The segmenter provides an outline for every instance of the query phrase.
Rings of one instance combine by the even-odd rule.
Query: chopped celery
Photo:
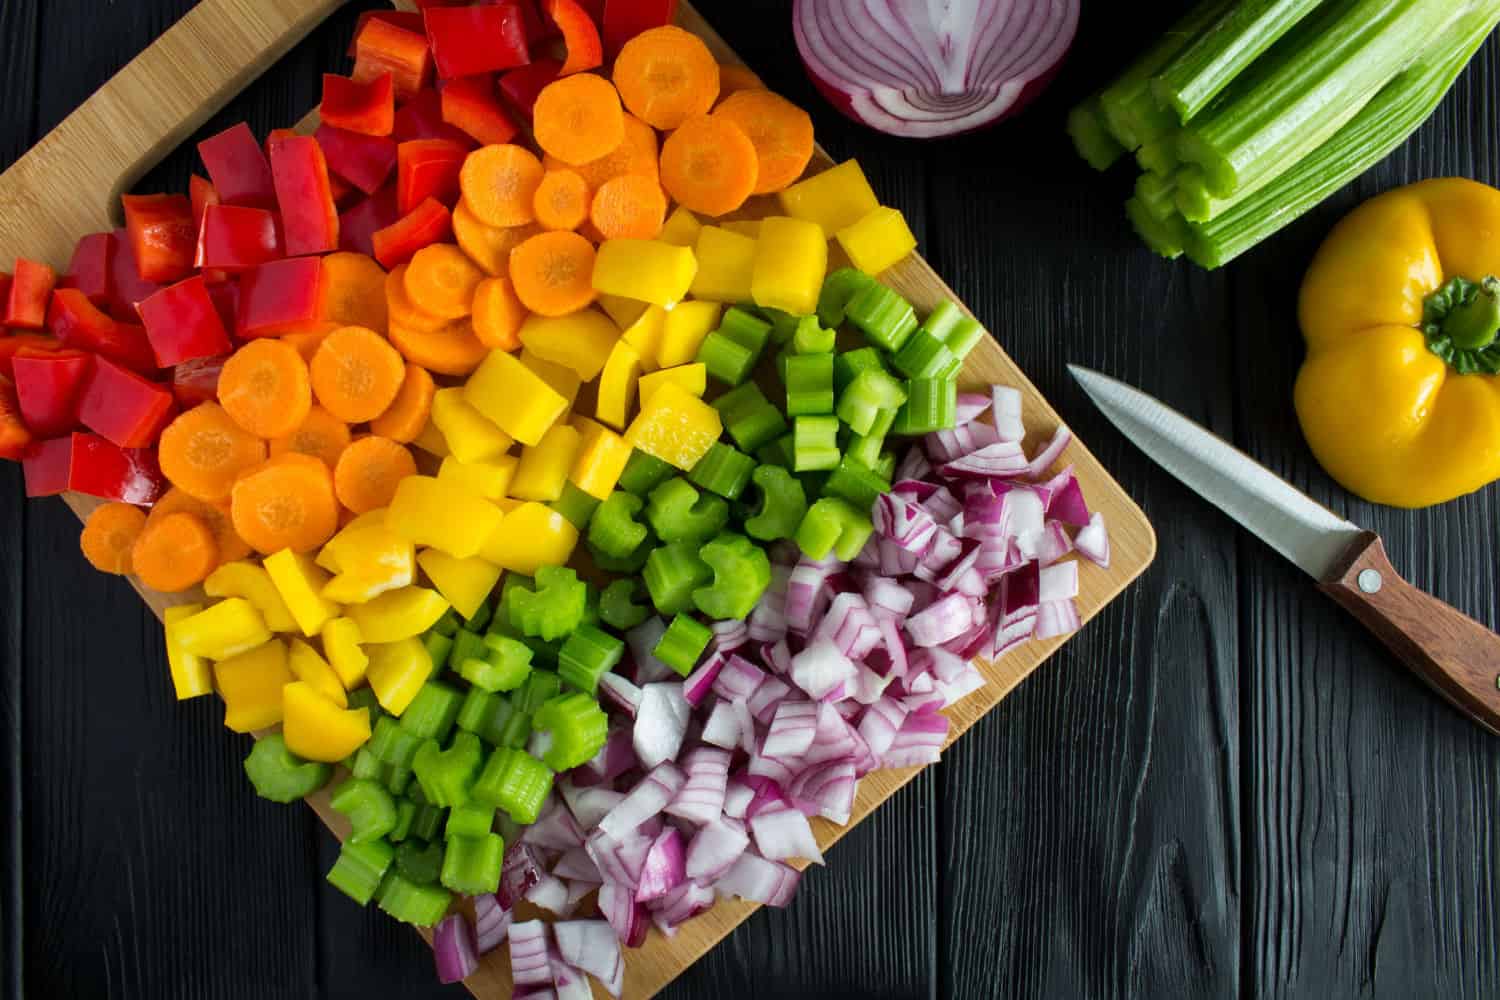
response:
[[[880,495],[890,489],[891,484],[876,474],[866,465],[846,454],[830,476],[826,488],[827,492],[846,499],[857,508],[869,509]]]
[[[258,740],[245,759],[243,767],[258,795],[271,801],[288,803],[312,793],[327,783],[332,774],[332,767],[327,764],[302,760],[288,749],[281,734],[275,733]]]
[[[795,459],[794,449],[795,437],[794,433],[788,432],[756,451],[756,459],[760,465],[777,466],[786,469],[790,469],[794,463]]]
[[[871,519],[846,501],[837,497],[825,497],[812,505],[797,530],[796,541],[803,554],[810,559],[821,560],[832,552],[842,561],[852,560],[863,548],[873,531]]]
[[[418,885],[431,885],[437,882],[441,868],[444,849],[444,845],[434,837],[405,841],[396,851],[395,862],[396,870],[401,876]]]
[[[670,464],[645,452],[637,450],[632,452],[618,482],[618,486],[621,490],[638,495],[643,495],[673,474],[674,469]]]
[[[838,463],[840,455],[837,442],[839,419],[833,416],[798,416],[794,422],[794,470],[798,472],[815,471],[834,468]]]
[[[421,886],[410,882],[399,874],[389,874],[379,892],[379,908],[396,919],[420,927],[430,927],[441,921],[452,902],[452,894],[445,889],[434,886]]]
[[[429,803],[441,806],[461,805],[468,800],[469,790],[475,779],[482,757],[482,750],[479,739],[472,733],[459,731],[448,750],[441,750],[436,742],[429,740],[422,745],[413,763],[413,770],[422,790],[423,795]]]
[[[724,527],[729,517],[728,504],[722,497],[696,489],[684,478],[674,477],[651,491],[646,510],[646,516],[656,536],[664,543],[683,542],[699,543],[712,537]]]
[[[514,690],[524,682],[532,670],[533,651],[522,642],[512,637],[491,633],[483,637],[484,655],[463,660],[459,671],[464,678],[477,688],[491,693]]]
[[[547,702],[560,693],[562,681],[560,675],[552,671],[535,671],[513,697],[513,704],[518,711],[531,715],[536,712]]]
[[[590,524],[587,537],[590,547],[615,558],[626,558],[648,538],[648,528],[636,519],[645,504],[639,495],[616,490],[600,506]]]
[[[786,390],[786,412],[788,416],[816,415],[832,413],[834,406],[834,355],[830,353],[810,353],[795,355],[787,358],[784,379]]]
[[[388,716],[383,716],[376,721],[366,748],[381,762],[388,765],[406,768],[410,767],[422,742],[422,738],[401,727],[396,720]]]
[[[451,808],[444,830],[444,839],[450,841],[456,837],[479,837],[491,832],[495,816],[495,809],[491,806],[471,802]]]
[[[792,538],[807,509],[807,501],[804,487],[786,468],[772,465],[760,465],[751,476],[759,491],[760,501],[757,513],[744,521],[745,531],[752,537],[765,542]]]
[[[818,319],[825,327],[835,330],[844,323],[846,306],[854,296],[875,282],[870,276],[854,268],[840,268],[827,276],[820,294],[817,310]]]
[[[447,841],[441,872],[441,883],[450,890],[467,895],[495,892],[499,885],[504,855],[504,842],[500,836],[487,832],[480,836],[455,836]]]
[[[754,452],[786,431],[786,421],[781,411],[769,401],[755,383],[748,382],[720,396],[711,404],[720,414],[725,428],[738,447],[746,453]]]
[[[397,819],[396,825],[386,838],[393,844],[402,842],[409,836],[412,825],[419,808],[414,802],[406,798],[400,798],[396,799]]]
[[[680,541],[658,547],[651,552],[643,571],[643,578],[654,605],[659,613],[666,615],[676,614],[691,607],[693,590],[711,581],[713,574],[711,568],[698,556],[699,541]]]
[[[866,347],[840,353],[835,357],[834,370],[834,388],[840,394],[848,384],[863,371],[870,370],[886,371],[885,365],[878,350],[872,347]]]
[[[898,351],[918,325],[915,314],[909,302],[895,291],[878,282],[873,282],[853,296],[846,308],[846,318],[873,344],[891,352]]]
[[[677,614],[673,619],[651,654],[685,678],[690,673],[712,638],[712,629],[685,614]]]
[[[443,682],[428,681],[417,693],[400,719],[401,727],[421,739],[445,740],[452,728],[462,704],[462,696],[458,690]]]
[[[367,905],[375,895],[392,863],[396,853],[390,844],[382,840],[375,840],[367,843],[346,843],[342,846],[337,860],[326,876],[326,880],[361,905]]]
[[[591,695],[596,692],[599,678],[620,663],[623,657],[624,645],[620,639],[591,626],[585,625],[567,637],[559,653],[558,674],[562,680]]]
[[[899,380],[887,373],[876,371],[863,371],[843,390],[838,402],[837,415],[856,435],[870,434],[884,413],[894,414],[907,399],[907,391]],[[929,334],[919,331],[908,342],[908,346],[921,338],[930,338]],[[954,357],[939,341],[940,350],[950,361]],[[933,377],[925,374],[921,377]],[[802,471],[800,464],[797,471]]]
[[[543,759],[548,768],[557,772],[567,771],[591,760],[602,748],[608,736],[608,718],[592,695],[575,692],[551,699],[536,712],[533,723],[534,731],[545,734]]]
[[[722,442],[714,442],[706,453],[690,471],[688,477],[692,483],[719,496],[732,500],[739,497],[748,483],[756,465],[753,458]]]
[[[835,348],[836,334],[833,329],[823,327],[817,316],[808,316],[800,318],[792,343],[794,353],[799,355],[831,353]]]
[[[349,819],[351,827],[349,843],[362,844],[383,838],[395,828],[397,821],[397,812],[394,800],[389,792],[379,784],[367,779],[350,778],[335,789],[330,799],[330,805]]]
[[[713,620],[742,620],[747,618],[769,585],[771,576],[769,559],[765,552],[743,535],[731,532],[725,532],[703,546],[698,556],[713,570],[713,584],[693,590],[692,599],[698,610]]]
[[[424,648],[434,664],[434,672],[439,672],[447,661],[454,644],[454,639],[450,636],[433,629],[423,635],[421,640]]]
[[[562,495],[548,507],[560,513],[576,528],[581,531],[587,527],[600,501],[577,487],[570,480],[564,483]]]
[[[956,383],[949,379],[912,379],[907,383],[908,399],[897,414],[891,430],[895,434],[911,435],[952,428],[955,424],[957,411],[957,396]]]
[[[637,579],[616,579],[606,587],[600,598],[600,618],[606,625],[621,631],[626,631],[639,625],[650,616],[650,609],[637,601],[637,597],[644,594],[644,585]]]
[[[754,354],[745,346],[734,341],[718,331],[709,333],[702,342],[695,360],[704,366],[709,375],[730,386],[738,386],[747,379],[757,360]]]
[[[474,800],[504,810],[515,822],[526,824],[535,822],[543,804],[552,788],[553,774],[544,764],[523,751],[503,746],[492,752],[478,780],[471,791]]]

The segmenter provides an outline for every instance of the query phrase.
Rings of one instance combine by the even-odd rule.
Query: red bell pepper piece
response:
[[[127,229],[120,229],[113,232],[109,270],[110,289],[108,299],[108,312],[129,322],[137,316],[136,305],[158,289],[159,285],[142,277],[138,269]]]
[[[575,0],[545,0],[545,9],[548,16],[562,33],[567,57],[560,74],[567,75],[599,67],[603,61],[603,48],[597,21]]]
[[[526,64],[529,57],[524,21],[519,8],[510,4],[488,4],[468,7],[431,7],[424,10],[424,22],[439,77],[449,79],[498,71]]]
[[[50,335],[23,333],[8,336],[0,335],[0,374],[7,378],[13,378],[12,364],[14,357],[23,352],[33,354],[64,349],[60,341]]]
[[[239,283],[237,277],[219,282],[207,282],[206,289],[225,329],[233,336],[237,326],[237,321],[239,294]]]
[[[110,270],[114,240],[113,233],[101,232],[82,237],[76,245],[68,269],[58,282],[59,288],[75,288],[81,291],[94,303],[102,307],[109,303],[110,291]]]
[[[516,7],[520,12],[529,49],[534,52],[545,43],[560,37],[560,33],[553,21],[541,15],[537,0],[491,0]]]
[[[196,248],[196,237],[190,200],[185,195],[127,195],[122,197],[129,241],[138,272],[143,279],[160,284],[178,280],[191,272]]]
[[[362,11],[358,16],[353,38],[346,50],[346,56],[352,59],[357,58],[360,35],[371,21],[379,21],[421,36],[424,48],[426,44],[425,28],[421,11],[381,10]],[[401,97],[398,80],[398,99]]]
[[[14,387],[8,378],[0,376],[0,459],[19,461],[27,451],[33,439],[23,420]]]
[[[161,290],[141,303],[139,310],[159,368],[168,368],[186,361],[228,353],[231,347],[228,333],[209,294],[203,276],[194,276]]]
[[[602,21],[604,50],[609,59],[614,59],[625,43],[646,30],[674,23],[676,14],[677,0],[604,0]]]
[[[44,351],[22,350],[13,359],[13,382],[22,417],[28,429],[37,437],[45,438],[67,433],[79,425],[79,406],[81,394],[94,366],[95,355],[83,351],[71,350]]]
[[[430,196],[413,210],[391,225],[374,233],[372,239],[374,257],[388,271],[409,260],[416,252],[426,246],[450,239],[452,235],[451,214],[447,207]]]
[[[332,126],[371,136],[388,136],[394,124],[395,94],[393,77],[390,72],[386,72],[365,83],[334,74],[324,74],[322,98],[320,109],[321,120]]]
[[[223,203],[271,209],[276,207],[277,201],[271,169],[266,155],[249,126],[242,122],[198,144],[199,155]]]
[[[374,256],[372,237],[374,233],[396,223],[401,217],[397,208],[394,184],[390,184],[341,213],[340,232],[340,249]]]
[[[563,65],[558,59],[543,58],[533,61],[530,65],[511,70],[499,78],[500,91],[528,124],[532,121],[534,105],[541,90],[559,77]]]
[[[145,448],[154,445],[161,431],[175,414],[175,397],[169,388],[150,381],[104,358],[98,358],[78,400],[78,419],[84,426],[121,448]]]
[[[115,320],[94,306],[81,291],[74,289],[61,289],[54,293],[48,316],[48,327],[64,347],[93,352],[112,359],[142,374],[153,374],[157,367],[155,357],[144,327]]]
[[[52,293],[57,283],[57,274],[51,266],[18,257],[6,299],[4,312],[0,319],[0,324],[14,328],[37,330],[45,327],[48,307]]]
[[[440,95],[436,89],[424,88],[398,108],[391,138],[399,142],[421,139],[443,139],[455,142],[471,150],[478,145],[467,133],[443,121]]]
[[[338,247],[338,214],[332,194],[325,158],[316,140],[309,136],[277,136],[270,144],[270,158],[283,228],[285,253],[289,256],[328,252]]]
[[[200,235],[197,263],[200,267],[228,272],[240,272],[283,257],[283,244],[280,221],[274,213],[265,209],[224,205],[211,205],[206,210]]]
[[[225,354],[217,357],[196,359],[176,366],[172,373],[172,392],[180,409],[188,410],[202,403],[216,400],[219,376],[229,355]]]
[[[330,169],[329,174],[330,191],[336,208],[340,211],[364,194],[358,189]]]
[[[498,99],[493,78],[489,74],[446,81],[441,91],[441,108],[444,121],[462,129],[482,145],[509,143],[520,130]]]
[[[244,339],[288,334],[317,332],[327,326],[319,317],[322,277],[321,259],[314,257],[301,257],[270,262],[245,273],[240,281],[237,321],[237,334]]]
[[[222,204],[222,200],[211,181],[197,174],[192,174],[190,178],[189,189],[189,197],[195,229],[200,232],[205,210],[210,205],[217,205]]]
[[[397,177],[397,207],[404,216],[429,197],[433,198],[451,208],[457,201],[460,194],[459,178],[468,150],[461,145],[440,139],[402,141],[398,146]]]
[[[160,472],[153,448],[124,449],[95,434],[76,432],[68,436],[34,443],[23,457],[27,497],[55,495],[70,490],[107,500],[139,505],[152,505],[165,490],[165,482]]]
[[[386,181],[397,164],[397,143],[392,138],[371,136],[349,131],[323,123],[313,135],[323,151],[329,170],[367,195],[377,191]]]
[[[359,82],[369,82],[387,71],[392,75],[395,97],[404,101],[430,82],[433,64],[422,15],[416,12],[376,12],[382,14],[400,14],[407,19],[399,22],[383,17],[374,17],[360,22],[350,54],[356,59],[352,78]]]
[[[588,16],[593,20],[596,25],[602,25],[604,19],[607,0],[578,0],[579,4]]]

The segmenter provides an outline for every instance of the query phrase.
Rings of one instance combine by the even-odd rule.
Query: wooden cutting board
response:
[[[79,236],[120,225],[119,196],[345,0],[204,0],[0,177],[0,261],[24,255],[64,269]],[[1087,622],[1152,562],[1156,538],[1145,516],[1081,442],[1073,441],[1061,460],[1074,466],[1090,505],[1103,513],[1111,535],[1112,563],[1107,570],[1084,563],[1078,606]],[[757,906],[743,901],[723,901],[667,938],[653,929],[644,947],[627,952],[626,996],[633,1000],[653,995],[753,913]],[[994,340],[988,338],[971,353],[961,380],[965,387],[982,388],[996,382],[1017,387],[1023,392],[1029,450],[1052,435],[1061,419]],[[950,709],[950,741],[957,739],[1060,646],[1066,637],[1024,645],[994,663],[979,663],[989,683]],[[916,775],[917,768],[874,772],[861,781],[849,826],[841,828],[820,819],[813,821],[819,844],[824,850]],[[921,257],[914,254],[882,277],[924,313],[954,294]],[[511,993],[508,956],[504,947],[491,954],[465,985],[482,1000],[505,1000]],[[678,23],[701,36],[723,62],[739,62],[731,49],[684,0]],[[326,791],[308,801],[341,840],[348,832],[343,817],[328,807]],[[159,594],[131,580],[158,618],[165,607],[199,596]],[[736,216],[753,218],[776,213],[775,200],[763,197]],[[98,502],[90,498],[70,493],[63,499],[83,518]],[[823,170],[832,163],[820,148],[809,171]],[[306,132],[316,125],[315,114],[298,125]]]

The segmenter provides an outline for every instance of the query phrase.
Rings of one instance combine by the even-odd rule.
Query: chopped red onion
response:
[[[952,429],[932,432],[923,439],[928,456],[936,462],[945,463],[955,461],[961,457],[993,444],[999,443],[1001,439],[992,425],[975,422],[960,423]]]
[[[806,816],[797,809],[784,807],[761,811],[748,822],[759,854],[769,860],[778,861],[794,858],[805,858],[817,864],[823,864],[823,858]]]
[[[872,508],[872,519],[875,532],[905,552],[919,556],[927,551],[938,528],[935,519],[917,501],[903,498],[895,494],[887,493],[878,498]],[[792,615],[793,623],[796,626],[796,616]]]
[[[553,875],[570,880],[599,883],[603,881],[602,875],[585,847],[581,846],[565,851],[553,867]]]
[[[521,837],[522,842],[546,849],[564,851],[583,845],[583,835],[569,811],[558,796],[549,796],[536,822],[526,828]]]
[[[641,699],[641,689],[622,675],[613,673],[605,673],[599,678],[598,685],[601,697],[633,718],[635,718]]]
[[[778,757],[799,757],[811,747],[817,730],[818,704],[814,702],[783,702],[777,709],[764,742],[764,753]]]
[[[1001,440],[1019,442],[1025,438],[1025,429],[1022,420],[1023,397],[1019,390],[1009,386],[996,385],[992,387],[992,418]]]
[[[723,813],[731,755],[725,750],[699,746],[683,758],[687,779],[685,784],[665,810],[667,814],[701,825],[715,821]]]
[[[914,599],[910,591],[894,580],[885,577],[873,575],[867,578],[863,592],[867,606],[876,618],[901,619],[910,612]]]
[[[1074,537],[1074,545],[1081,554],[1101,567],[1106,568],[1110,565],[1110,547],[1102,513],[1096,511],[1091,516],[1087,525]]]
[[[916,712],[907,716],[897,733],[890,749],[882,755],[882,763],[888,767],[904,767],[935,762],[939,757],[940,751],[948,733],[949,723],[947,718],[937,713]]]
[[[1034,479],[1039,477],[1055,463],[1072,439],[1071,433],[1065,425],[1059,425],[1052,438],[1046,446],[1028,463],[1027,472],[1028,476]]]
[[[598,830],[613,838],[619,838],[636,829],[652,817],[662,812],[686,783],[685,775],[673,764],[668,762],[658,765],[645,775],[630,793],[598,823]]]
[[[1072,633],[1081,627],[1080,617],[1072,600],[1058,600],[1056,601],[1045,601],[1039,606],[1034,637],[1041,640]]]
[[[684,697],[693,708],[699,706],[711,690],[718,674],[726,662],[726,658],[718,653],[707,657],[684,681]]]
[[[785,907],[790,901],[800,880],[800,872],[778,862],[770,861],[746,850],[715,884],[716,891],[723,895],[737,897],[776,907]]]
[[[554,958],[549,963],[551,971],[554,991],[557,1000],[592,1000],[593,992],[582,972],[562,961]]]
[[[681,833],[674,827],[668,827],[655,838],[645,859],[636,893],[637,902],[645,902],[664,897],[684,881],[684,849]]]
[[[620,996],[624,967],[619,941],[608,922],[601,920],[582,920],[556,923],[553,928],[559,954],[564,962],[593,976],[615,996]]]
[[[852,811],[856,782],[853,763],[848,761],[836,761],[805,770],[797,778],[789,791],[794,800],[810,805],[816,814],[840,825],[847,824]],[[899,744],[900,736],[899,732],[897,738]]]
[[[725,700],[717,700],[713,707],[701,733],[701,739],[707,744],[731,751],[739,747],[741,736],[739,718],[734,709],[732,702]]]
[[[780,705],[792,692],[792,688],[778,678],[768,677],[744,705],[755,721],[768,725],[776,710]]]
[[[993,397],[980,393],[960,393],[957,398],[956,423],[962,425],[975,420],[991,408]]]
[[[478,947],[474,932],[468,922],[461,914],[453,913],[445,917],[435,928],[432,944],[438,978],[441,983],[448,984],[459,982],[476,972],[478,965]]]
[[[1055,563],[1073,550],[1075,544],[1060,521],[1048,521],[1037,547],[1037,561],[1044,567]]]
[[[727,781],[723,810],[724,815],[734,818],[744,819],[749,805],[756,795],[755,789],[738,778],[732,778]]]
[[[762,659],[769,668],[777,674],[784,676],[790,673],[792,654],[788,643],[784,638],[773,643],[762,646]]]
[[[713,692],[721,698],[731,701],[747,701],[766,678],[765,672],[759,667],[736,654],[729,656],[723,667],[719,672],[713,686]]]
[[[857,731],[870,750],[878,756],[883,756],[889,749],[908,712],[902,704],[890,697],[883,697],[870,706],[862,717]]]
[[[654,651],[667,626],[659,616],[653,616],[638,626],[626,632],[625,640],[635,666],[635,681],[641,685],[670,678],[676,675],[673,670],[654,656]]]
[[[477,952],[481,956],[495,949],[506,938],[513,919],[513,911],[502,907],[494,894],[485,893],[473,898]]]
[[[635,753],[643,767],[652,768],[675,759],[685,738],[691,712],[691,708],[682,693],[683,684],[679,683],[654,683],[644,686],[632,736]]]
[[[713,635],[707,648],[710,653],[730,653],[746,644],[750,640],[748,624],[742,620],[724,620],[713,622],[710,627]]]
[[[590,832],[598,826],[599,822],[625,798],[624,794],[605,787],[593,786],[580,788],[568,781],[562,781],[556,785],[582,833]]]
[[[568,889],[565,883],[554,875],[549,874],[543,876],[541,880],[527,891],[524,898],[535,905],[561,917],[565,917],[571,914]]]
[[[852,679],[854,675],[854,664],[829,640],[819,640],[809,644],[805,649],[793,656],[791,664],[791,677],[794,683],[811,698],[821,699],[829,695]]]
[[[907,632],[916,646],[935,646],[964,634],[973,624],[973,616],[968,596],[956,593],[950,593],[940,598],[930,606],[910,617],[906,623]]]
[[[701,882],[714,881],[726,872],[746,850],[749,840],[745,831],[737,826],[731,826],[732,821],[724,822],[715,822],[702,827],[693,837],[687,851],[685,872],[687,878]]]
[[[621,942],[627,947],[638,947],[644,943],[648,929],[645,907],[635,900],[633,889],[606,881],[599,890],[599,908]]]
[[[785,612],[789,628],[803,634],[809,631],[828,599],[826,584],[838,564],[814,562],[804,559],[795,566],[789,576]]]
[[[1066,600],[1076,598],[1079,593],[1079,564],[1074,560],[1042,568],[1039,573],[1039,600],[1043,603]]]
[[[1027,472],[1030,467],[1020,444],[1016,442],[1000,441],[985,446],[942,465],[939,470],[942,475],[957,479],[982,478],[1003,478],[1017,476]]]
[[[509,933],[509,948],[511,963],[512,980],[517,986],[539,985],[543,984],[550,986],[552,982],[549,958],[549,943],[548,924],[540,919],[512,924]]]
[[[524,897],[526,892],[544,876],[545,872],[541,857],[533,847],[517,842],[508,846],[503,857],[501,880],[496,895],[500,906],[508,910],[514,909],[516,903]]]

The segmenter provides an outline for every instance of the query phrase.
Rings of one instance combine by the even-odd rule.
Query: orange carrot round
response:
[[[657,180],[639,174],[626,174],[607,181],[595,193],[590,209],[590,219],[606,239],[654,239],[660,232],[664,223],[667,205],[665,194]]]
[[[416,473],[417,469],[411,452],[400,443],[377,435],[370,435],[352,442],[340,457],[334,471],[334,487],[337,498],[344,507],[358,514],[386,506],[390,503],[401,480]]]
[[[740,90],[720,103],[712,116],[730,120],[739,126],[750,139],[757,153],[757,179],[753,194],[765,194],[780,191],[798,180],[809,163],[814,151],[814,128],[810,115],[784,98],[767,90]]]
[[[518,144],[489,145],[469,154],[461,168],[460,185],[464,203],[480,222],[493,227],[521,226],[534,221],[533,197],[545,173],[541,161],[531,152]]]
[[[220,563],[236,561],[247,557],[252,551],[249,545],[240,538],[233,527],[228,499],[212,503],[197,499],[178,487],[172,487],[153,505],[147,519],[148,524],[174,513],[183,512],[192,514],[205,524],[214,536]]]
[[[132,572],[132,548],[146,526],[147,517],[139,508],[123,503],[107,503],[95,508],[86,521],[80,537],[81,551],[90,564],[99,571],[115,575],[124,575]]]
[[[247,431],[261,438],[279,437],[291,433],[306,417],[312,402],[308,365],[294,347],[275,339],[261,338],[250,342],[239,348],[223,366],[218,385],[219,402],[234,421]]]
[[[322,273],[320,291],[320,318],[338,326],[363,326],[383,334],[386,329],[387,309],[384,287],[386,272],[374,259],[363,254],[337,251],[322,258]]]
[[[720,216],[740,208],[756,188],[758,164],[755,146],[739,126],[727,118],[703,115],[686,121],[665,140],[661,158],[661,184],[672,198],[692,211],[709,216]]]
[[[654,127],[665,130],[674,129],[690,118],[708,113],[720,92],[719,65],[703,41],[692,33],[671,24],[643,31],[624,45],[615,63],[612,78],[622,100],[629,111]]]
[[[394,401],[405,375],[405,365],[399,352],[377,333],[366,328],[351,326],[334,331],[324,340],[310,366],[312,387],[321,405],[337,418],[352,424],[367,422],[382,414]]]
[[[408,298],[426,312],[451,320],[462,318],[470,313],[475,289],[485,274],[458,246],[451,244],[433,244],[418,250],[409,263],[404,281]]]
[[[410,263],[403,263],[391,271],[386,277],[385,292],[388,308],[388,328],[399,326],[409,329],[436,330],[446,325],[449,321],[426,311],[410,299],[406,289],[405,279]]]
[[[203,581],[219,564],[219,556],[212,532],[200,519],[190,513],[177,512],[152,522],[145,527],[132,547],[131,560],[134,572],[148,588],[165,593],[177,593],[188,589]]]
[[[396,397],[386,411],[369,423],[372,433],[403,443],[408,443],[420,436],[428,421],[435,392],[435,384],[430,374],[424,369],[414,364],[407,363],[406,373]]]
[[[467,375],[478,367],[488,353],[488,349],[477,338],[470,318],[464,318],[432,330],[415,329],[392,323],[390,331],[390,342],[408,362],[439,374],[457,376]]]
[[[545,316],[560,316],[582,309],[593,301],[595,294],[592,283],[595,249],[588,239],[574,232],[548,232],[533,237],[511,251],[510,277],[514,291],[524,306],[532,312]]]
[[[239,479],[234,485],[231,500],[231,515],[236,532],[258,552],[269,555],[287,548],[302,553],[317,548],[329,539],[338,527],[339,506],[334,494],[332,473],[322,461],[305,455],[286,453],[269,460]]]
[[[320,459],[332,469],[339,455],[349,443],[352,437],[349,425],[332,414],[321,405],[313,405],[301,425],[288,435],[273,439],[269,443],[269,455],[274,456],[290,452],[308,455]]]
[[[592,73],[581,73],[561,78],[546,86],[539,94],[533,110],[533,130],[537,144],[545,151],[568,165],[579,165],[598,159],[614,151],[625,139],[624,115],[619,94],[610,82]]]
[[[327,325],[323,329],[282,335],[278,338],[281,342],[294,348],[305,362],[309,363],[327,334],[338,327]]]
[[[534,196],[534,208],[537,223],[546,230],[575,230],[588,217],[589,187],[580,174],[570,169],[548,169]]]
[[[263,462],[266,456],[266,442],[244,430],[218,403],[206,402],[178,415],[163,431],[158,442],[158,459],[163,474],[172,484],[193,497],[208,502],[218,502],[228,499],[235,480],[242,472]]]
[[[719,63],[720,86],[719,99],[720,104],[729,96],[740,91],[766,89],[766,85],[754,72],[744,65],[736,63]]]
[[[518,226],[500,228],[487,225],[478,219],[461,198],[453,214],[453,227],[457,243],[473,261],[491,277],[508,275],[509,252],[519,243],[543,230],[534,223]]]
[[[475,294],[472,320],[475,334],[486,347],[493,350],[513,351],[521,346],[518,336],[519,329],[529,313],[517,295],[508,277],[494,277],[481,283]]]

